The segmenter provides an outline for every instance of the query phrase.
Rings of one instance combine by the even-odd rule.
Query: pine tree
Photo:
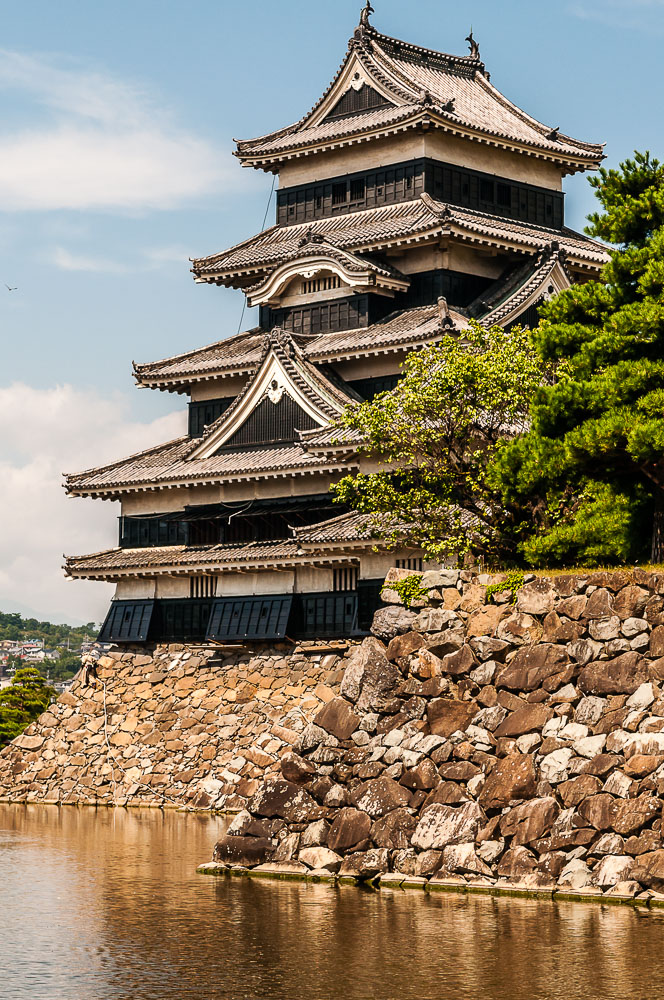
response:
[[[506,506],[522,507],[522,553],[532,565],[623,563],[664,556],[659,545],[664,492],[664,168],[651,155],[638,153],[615,170],[602,169],[591,181],[603,210],[590,216],[587,233],[615,245],[601,280],[573,286],[542,307],[540,327],[532,334],[542,360],[559,366],[555,382],[538,390],[531,408],[531,429],[526,435],[503,446],[494,464]]]

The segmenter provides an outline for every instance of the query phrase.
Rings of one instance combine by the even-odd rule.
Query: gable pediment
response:
[[[228,410],[208,430],[198,446],[188,455],[189,460],[206,459],[232,448],[244,449],[263,445],[267,447],[283,442],[296,440],[296,431],[313,430],[326,426],[339,415],[350,401],[304,358],[292,339],[276,329],[266,337],[266,352],[258,371]]]
[[[328,121],[336,118],[348,116],[388,106],[392,103],[388,100],[373,87],[361,80],[359,87],[352,86],[339,99],[326,116],[324,121]]]

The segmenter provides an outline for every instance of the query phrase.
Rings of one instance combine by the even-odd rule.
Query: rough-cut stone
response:
[[[387,698],[394,692],[401,680],[401,672],[386,658],[384,645],[374,638],[367,638],[351,653],[341,685],[341,694],[353,702],[357,711],[380,710],[384,705]]]
[[[402,635],[398,635],[391,639],[387,647],[386,655],[389,660],[395,662],[409,655],[417,650],[424,645],[424,640],[421,633],[412,631]]]
[[[345,858],[339,870],[340,876],[350,876],[361,880],[374,879],[377,875],[389,871],[389,858],[387,849],[373,849],[368,851],[351,854]]]
[[[476,705],[472,702],[464,702],[453,699],[440,698],[429,703],[427,710],[427,720],[432,734],[446,738],[458,731],[464,731],[476,714]]]
[[[513,800],[529,798],[535,795],[537,782],[533,755],[511,754],[500,761],[493,767],[479,796],[479,803],[485,809],[494,809],[506,807]]]
[[[589,825],[600,831],[611,829],[613,822],[615,807],[613,798],[609,794],[603,793],[588,797],[578,806],[578,813],[586,822]]]
[[[395,636],[411,631],[416,617],[415,613],[400,606],[391,606],[378,610],[374,616],[371,629],[373,635],[382,640],[389,641]]]
[[[346,852],[368,840],[371,828],[371,820],[368,814],[354,808],[347,807],[340,810],[337,814],[328,833],[327,845],[331,850],[339,852]]]
[[[612,820],[612,828],[621,835],[626,835],[634,833],[661,813],[661,802],[656,798],[646,793],[633,799],[615,802]]]
[[[373,823],[370,834],[372,842],[378,847],[383,847],[392,850],[400,850],[410,847],[411,840],[416,824],[416,818],[406,809],[399,807]]]
[[[535,871],[537,865],[537,861],[534,855],[526,848],[522,846],[518,846],[505,852],[497,868],[497,874],[501,877],[507,879],[512,882],[518,883],[527,875]]]
[[[289,782],[297,784],[305,784],[310,781],[316,775],[317,771],[315,765],[296,754],[292,752],[288,752],[281,759],[281,769],[284,779]]]
[[[389,777],[382,776],[375,779],[364,782],[357,787],[351,795],[351,802],[358,808],[374,818],[381,817],[395,809],[409,805],[410,799],[410,794],[408,790]]]
[[[577,807],[582,801],[590,796],[598,794],[601,788],[601,781],[595,776],[583,774],[575,778],[559,784],[557,790],[565,807]]]
[[[470,672],[477,665],[477,661],[470,646],[466,644],[455,652],[444,656],[442,662],[442,669],[444,673],[453,676],[460,676]]]
[[[642,884],[651,889],[662,891],[664,888],[664,849],[660,849],[643,854],[639,856],[632,870],[632,877]]]
[[[352,709],[348,702],[343,698],[333,698],[319,710],[314,719],[315,724],[340,740],[348,740],[360,725],[360,718]]]
[[[643,656],[635,650],[619,656],[612,660],[591,662],[581,671],[578,682],[579,687],[583,693],[588,694],[600,695],[620,693],[632,694],[643,684],[648,680],[647,666]]]
[[[541,704],[529,704],[512,713],[495,729],[494,734],[496,738],[504,737],[516,737],[539,730],[554,716],[553,710]]]
[[[497,674],[495,682],[497,687],[505,687],[513,690],[532,691],[541,685],[545,679],[560,672],[568,662],[567,655],[565,649],[555,645],[543,643],[533,647],[525,647],[517,651],[510,663]]]
[[[542,778],[552,784],[557,784],[564,781],[568,778],[568,773],[567,769],[569,762],[574,755],[574,751],[566,747],[561,747],[546,755],[540,762],[540,773]]]
[[[473,842],[482,820],[482,811],[477,803],[471,802],[457,807],[436,804],[426,807],[423,811],[412,839],[413,846],[422,850],[442,849],[449,845],[469,842]]]
[[[322,813],[321,808],[311,796],[301,787],[291,782],[284,780],[272,780],[265,783],[250,800],[249,810],[258,816],[283,818],[291,822],[304,822],[318,819]]]
[[[272,840],[253,837],[231,836],[225,836],[216,844],[213,854],[213,861],[248,866],[253,866],[263,863],[272,857],[276,849]]]
[[[640,587],[633,585],[629,585],[618,592],[613,601],[613,611],[623,620],[635,617],[641,617],[647,603],[649,596],[648,591]]]
[[[318,847],[309,847],[300,851],[297,859],[311,869],[326,869],[331,872],[337,872],[342,864],[342,858],[335,852],[325,847],[320,846]]]
[[[553,824],[560,812],[560,807],[555,799],[549,796],[531,800],[513,808],[502,817],[500,825],[500,832],[503,837],[512,837],[512,846],[527,845],[543,837],[552,828]]]
[[[553,610],[555,600],[557,595],[551,584],[544,580],[536,580],[522,587],[517,594],[516,607],[519,612],[535,615],[542,615]]]
[[[485,862],[478,856],[472,843],[465,843],[444,848],[441,869],[451,873],[466,873],[487,876],[491,876],[491,870]]]

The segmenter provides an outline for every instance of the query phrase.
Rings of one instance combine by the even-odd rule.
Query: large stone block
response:
[[[376,638],[367,638],[351,652],[341,685],[341,694],[353,702],[359,712],[379,710],[384,706],[385,700],[392,696],[402,679],[400,672],[387,658],[385,648]]]
[[[343,741],[348,740],[359,727],[361,719],[352,709],[348,701],[341,697],[332,699],[320,709],[314,718],[314,723],[338,739]]]
[[[327,845],[332,851],[343,852],[351,850],[368,839],[371,831],[371,819],[367,813],[352,807],[341,808],[336,816],[328,833]]]
[[[643,684],[648,681],[648,673],[647,664],[643,656],[635,651],[630,651],[608,661],[594,661],[585,666],[579,675],[578,686],[584,694],[602,695],[609,694],[632,694]]]
[[[441,698],[430,702],[427,709],[427,720],[432,734],[446,738],[456,731],[464,731],[477,713],[477,706],[475,702],[461,701],[454,699]]]
[[[537,784],[534,757],[530,755],[512,754],[499,761],[490,772],[479,796],[479,804],[486,809],[494,809],[503,808],[514,800],[530,798],[535,795]]]
[[[434,804],[424,809],[412,838],[412,845],[422,850],[442,849],[449,845],[473,842],[483,819],[482,810],[476,802],[469,802],[458,807]]]
[[[495,681],[496,687],[505,687],[513,690],[530,691],[540,687],[546,678],[560,673],[569,661],[566,650],[562,647],[551,644],[542,643],[533,647],[525,647],[517,651],[512,661],[497,674]]]

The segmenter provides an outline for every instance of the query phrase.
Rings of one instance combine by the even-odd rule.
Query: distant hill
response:
[[[76,626],[40,621],[33,618],[24,618],[17,612],[0,612],[0,640],[22,641],[33,640],[43,640],[46,647],[53,647],[68,642],[72,648],[79,648],[81,643],[90,638],[95,638],[99,627],[93,622],[83,625]]]

